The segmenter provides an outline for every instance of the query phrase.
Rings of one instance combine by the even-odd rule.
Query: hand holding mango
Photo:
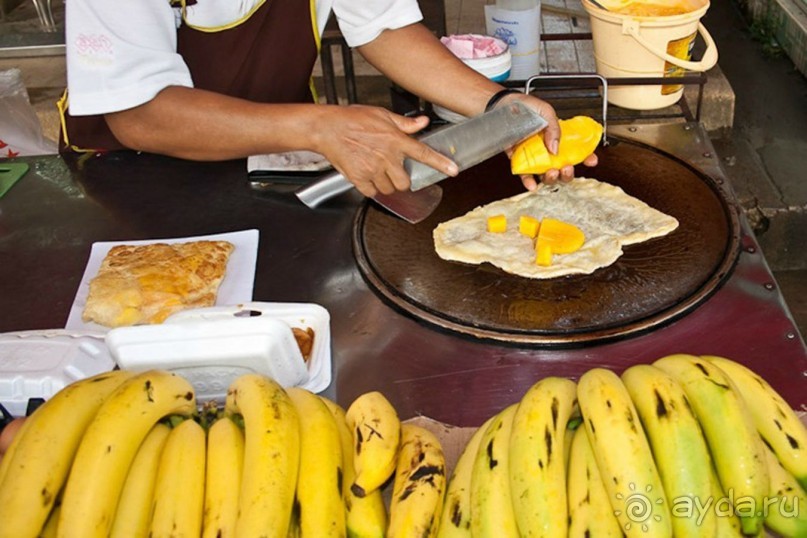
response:
[[[585,116],[578,116],[565,120],[558,120],[561,131],[557,154],[553,155],[546,148],[542,133],[533,136],[516,145],[511,156],[511,170],[514,175],[535,174],[542,174],[551,169],[560,169],[565,166],[580,164],[597,148],[602,137],[603,131],[603,126],[592,118]]]

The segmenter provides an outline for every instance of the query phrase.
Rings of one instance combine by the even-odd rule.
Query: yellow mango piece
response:
[[[487,228],[488,232],[495,233],[502,233],[506,231],[507,227],[507,220],[504,214],[492,216],[487,219]]]
[[[559,169],[567,165],[575,165],[580,163],[596,149],[602,137],[603,131],[603,126],[595,120],[587,116],[576,116],[569,119],[559,121],[561,133],[557,155],[551,155],[544,144],[542,133],[535,135],[516,145],[511,158],[511,170],[513,174],[542,174],[551,169]]]
[[[552,249],[550,244],[546,242],[536,241],[536,255],[535,264],[542,266],[550,266],[552,259]]]
[[[542,243],[550,246],[552,253],[561,254],[566,254],[574,252],[581,248],[585,241],[585,235],[577,226],[552,218],[544,218],[541,223],[537,238],[536,251]]]
[[[540,221],[533,217],[526,215],[522,215],[519,219],[519,232],[524,235],[532,239],[534,239],[538,234],[540,226]]]

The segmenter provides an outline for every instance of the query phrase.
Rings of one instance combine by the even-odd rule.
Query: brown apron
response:
[[[267,0],[245,20],[236,26],[214,31],[200,31],[184,23],[178,30],[177,50],[188,66],[195,87],[257,102],[276,103],[293,103],[312,102],[311,75],[318,54],[319,40],[313,12],[313,0]],[[103,115],[83,116],[70,116],[69,107],[64,110],[60,147],[61,151],[104,151],[126,149],[109,130]],[[188,0],[187,5],[196,1]]]

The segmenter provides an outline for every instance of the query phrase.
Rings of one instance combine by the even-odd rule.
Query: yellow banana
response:
[[[672,528],[670,510],[652,453],[630,395],[619,377],[611,371],[603,368],[594,368],[582,375],[578,383],[578,398],[587,434],[614,511],[627,537],[672,537]]]
[[[222,417],[214,421],[208,431],[207,440],[205,493],[202,538],[234,538],[237,518],[239,495],[244,464],[244,433],[229,417]]]
[[[150,529],[149,538],[197,538],[201,535],[204,504],[206,447],[205,432],[201,425],[190,418],[183,421],[170,431],[161,455],[154,489],[153,502],[154,507]]]
[[[157,422],[167,415],[189,415],[197,409],[193,386],[183,378],[164,371],[153,370],[140,373],[128,379],[106,399],[87,428],[76,454],[65,489],[59,526],[59,538],[81,538],[106,537],[111,527],[120,494],[130,465],[142,441]]]
[[[44,525],[37,538],[56,538],[58,530],[58,522],[61,511],[61,504],[55,504]]]
[[[362,497],[355,496],[350,487],[356,474],[353,465],[353,440],[351,432],[346,423],[345,412],[343,408],[327,398],[320,396],[335,419],[341,442],[343,462],[342,492],[346,511],[346,529],[348,538],[384,538],[387,525],[387,512],[381,490],[377,489]]]
[[[106,398],[132,375],[128,372],[113,371],[72,383],[54,395],[34,412],[23,424],[3,461],[4,470],[0,491],[0,537],[21,538],[36,536],[42,528],[51,511],[55,500],[66,480],[78,448],[86,429]]]
[[[319,397],[305,389],[295,387],[285,389],[296,409],[298,415],[304,422],[300,430],[300,458],[296,497],[300,510],[300,526],[302,537],[342,537],[346,535],[345,518],[345,508],[342,496],[342,483],[343,472],[341,440],[333,415]]]
[[[354,494],[361,497],[382,486],[395,471],[400,441],[400,420],[393,406],[380,392],[375,391],[362,394],[356,398],[346,411],[346,421],[354,437],[354,466],[356,474],[352,487]]]
[[[756,428],[768,446],[773,450],[782,466],[795,476],[803,488],[807,489],[807,429],[787,402],[760,376],[742,364],[723,357],[713,356],[702,357],[715,365],[730,378],[746,402]]]
[[[121,493],[110,534],[110,538],[125,538],[148,537],[156,477],[161,454],[171,428],[164,423],[157,423],[148,434],[138,449],[129,470]]]
[[[11,462],[17,446],[27,427],[32,421],[25,419],[17,431],[11,443],[4,454],[0,458],[0,487],[2,487],[3,479],[8,469]]]
[[[402,424],[401,429],[401,443],[396,469],[390,509],[390,518],[387,534],[388,538],[432,537],[436,532],[444,499],[446,486],[446,472],[445,459],[441,444],[434,434],[422,427],[411,424]]]
[[[471,484],[472,472],[477,453],[483,436],[488,427],[495,417],[494,415],[475,431],[467,443],[455,465],[447,488],[444,505],[437,534],[437,538],[471,538]]]
[[[681,385],[667,373],[651,365],[643,364],[628,368],[622,375],[622,379],[635,405],[649,441],[665,492],[673,513],[672,526],[674,535],[678,538],[706,538],[716,536],[716,518],[713,512],[706,512],[703,517],[698,517],[697,511],[687,509],[707,500],[712,492],[712,463],[708,448],[699,424],[691,408]],[[675,512],[676,507],[681,508],[680,513]]]
[[[758,534],[763,526],[763,515],[749,505],[761,506],[769,488],[769,477],[762,444],[748,409],[739,392],[726,374],[711,362],[691,355],[677,354],[658,359],[654,364],[675,378],[683,387],[689,402],[702,428],[714,462],[720,482],[723,488],[736,503],[735,510],[740,519],[744,533],[751,535]],[[738,503],[741,499],[749,502]]]
[[[288,395],[278,383],[260,374],[245,374],[234,380],[228,389],[224,412],[229,416],[239,415],[243,417],[245,433],[244,466],[239,503],[239,512],[236,528],[236,536],[269,536],[287,538],[297,479],[300,451],[300,423],[294,406]]]
[[[796,479],[781,463],[774,452],[769,448],[765,446],[765,453],[771,481],[769,496],[765,499],[766,504],[762,508],[765,514],[765,525],[779,535],[786,538],[797,537],[807,537],[807,494]]]
[[[519,537],[510,490],[509,473],[509,444],[513,420],[518,404],[513,404],[497,414],[484,432],[473,466],[471,484],[471,528],[473,537],[486,538],[490,537],[501,538]]]
[[[572,440],[569,458],[569,466],[567,482],[569,519],[568,532],[569,538],[621,538],[623,534],[620,524],[615,515],[609,497],[602,480],[585,428],[581,426],[569,434]]]
[[[566,467],[564,450],[567,424],[576,407],[576,384],[569,379],[557,377],[547,377],[534,384],[521,398],[514,416],[509,445],[509,477],[515,515],[521,537],[566,537],[568,522],[566,490]]]

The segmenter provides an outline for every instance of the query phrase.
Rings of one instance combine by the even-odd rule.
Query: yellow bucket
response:
[[[638,1],[598,0],[607,10],[599,7],[588,0],[581,1],[590,18],[597,73],[607,78],[632,77],[661,77],[674,79],[683,75],[685,71],[703,72],[715,66],[718,58],[717,50],[714,41],[700,20],[709,7],[709,0],[651,0],[652,4]],[[637,110],[652,110],[675,104],[683,95],[683,86],[671,80],[671,84],[655,85],[632,85],[618,86],[614,81],[608,88],[608,103],[625,108]],[[691,54],[697,34],[701,35],[707,47],[702,59],[696,62],[691,61]]]

